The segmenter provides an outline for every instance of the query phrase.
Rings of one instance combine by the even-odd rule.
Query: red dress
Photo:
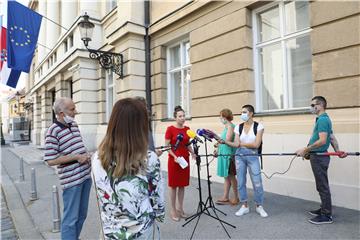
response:
[[[168,186],[173,187],[181,187],[188,186],[189,184],[190,173],[189,152],[187,146],[185,145],[189,143],[189,138],[185,132],[190,128],[186,126],[181,129],[177,128],[174,126],[169,126],[166,131],[165,136],[165,140],[170,140],[170,144],[173,146],[176,142],[178,134],[183,134],[183,139],[180,143],[176,151],[174,152],[174,148],[172,148],[173,151],[176,156],[182,156],[188,162],[188,166],[184,169],[181,168],[179,164],[175,162],[173,156],[168,155]]]

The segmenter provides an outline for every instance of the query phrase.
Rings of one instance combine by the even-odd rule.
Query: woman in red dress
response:
[[[175,221],[179,221],[180,217],[184,218],[188,217],[187,216],[184,211],[183,206],[185,187],[189,185],[190,172],[189,155],[191,154],[194,159],[195,157],[192,147],[187,145],[189,142],[189,138],[185,132],[190,128],[184,125],[185,121],[185,112],[180,106],[176,106],[174,112],[174,117],[176,121],[176,124],[167,128],[165,135],[165,144],[173,147],[169,150],[168,161],[168,183],[170,195],[171,205],[171,219]],[[178,157],[182,157],[188,162],[188,166],[183,169],[176,161]],[[179,133],[183,135],[183,138],[180,142],[175,150],[175,145],[177,141]],[[178,200],[178,207],[176,207],[176,195]]]

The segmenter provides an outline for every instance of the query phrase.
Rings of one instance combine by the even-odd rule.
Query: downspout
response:
[[[151,85],[151,65],[150,46],[150,42],[151,40],[149,35],[150,17],[150,0],[144,0],[144,10],[145,30],[145,34],[144,38],[145,46],[145,76],[146,84],[145,82],[147,106],[150,116],[152,116],[152,112]]]

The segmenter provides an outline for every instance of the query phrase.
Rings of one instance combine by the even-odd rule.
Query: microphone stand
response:
[[[185,219],[186,223],[182,225],[183,227],[189,223],[196,218],[197,218],[197,220],[191,235],[190,240],[193,236],[199,222],[200,218],[203,213],[210,217],[211,217],[219,221],[226,233],[229,238],[231,238],[223,223],[224,223],[234,228],[236,228],[235,226],[220,219],[216,212],[217,210],[226,216],[226,214],[215,207],[215,205],[212,198],[210,185],[211,183],[210,179],[211,177],[209,173],[209,163],[207,153],[207,140],[205,137],[205,146],[207,173],[208,195],[208,197],[204,204],[202,197],[201,185],[200,176],[200,166],[201,158],[199,154],[198,153],[198,146],[196,145],[196,141],[193,140],[193,147],[196,158],[197,169],[199,190],[199,201],[198,205],[197,212],[191,216]],[[216,216],[211,215],[211,214],[208,209],[211,208]]]
[[[200,219],[200,215],[204,212],[205,207],[206,207],[202,199],[201,181],[200,174],[200,168],[201,158],[199,154],[198,155],[198,150],[199,148],[197,144],[197,141],[194,140],[192,141],[194,153],[196,156],[197,173],[198,177],[198,185],[199,201],[196,213],[191,216],[190,216],[185,219],[186,223],[182,225],[183,227],[185,226],[197,217],[198,217],[198,219],[194,228],[190,239],[192,239],[194,233]]]

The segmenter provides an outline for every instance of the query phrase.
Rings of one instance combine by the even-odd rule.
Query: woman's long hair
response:
[[[127,175],[134,175],[145,169],[145,159],[147,158],[148,140],[148,134],[149,130],[148,125],[148,115],[145,106],[138,100],[130,98],[127,98],[117,101],[113,108],[111,116],[108,125],[107,132],[98,149],[100,161],[103,168],[108,172],[112,170],[112,177],[121,177]]]

